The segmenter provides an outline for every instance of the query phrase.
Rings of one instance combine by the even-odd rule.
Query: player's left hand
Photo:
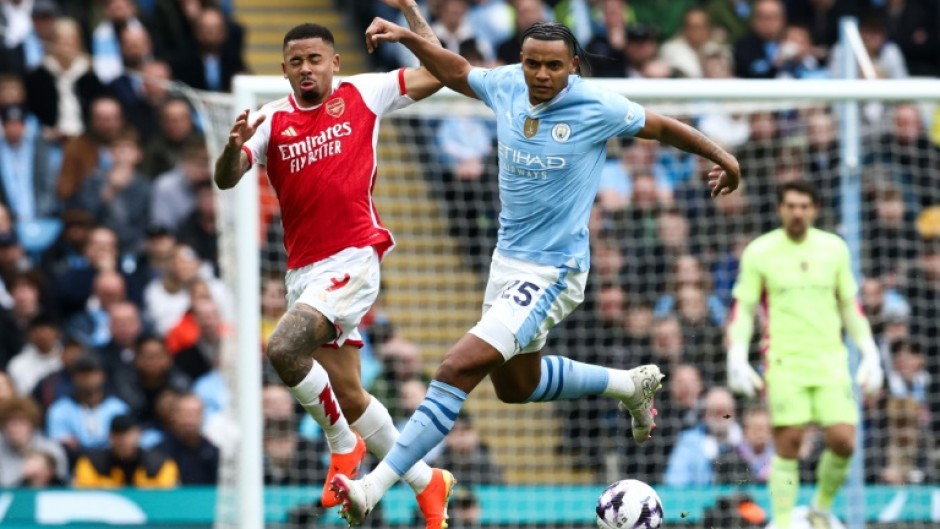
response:
[[[884,372],[881,365],[879,356],[876,354],[863,355],[856,372],[856,381],[862,390],[867,395],[872,395],[877,393],[882,389],[884,381]]]
[[[367,51],[372,54],[382,42],[398,42],[406,34],[407,30],[400,26],[377,16],[366,30],[365,34]]]
[[[708,184],[711,189],[711,197],[715,197],[729,194],[738,188],[740,181],[740,168],[736,159],[731,158],[731,161],[725,163],[724,166],[715,165],[708,174]]]

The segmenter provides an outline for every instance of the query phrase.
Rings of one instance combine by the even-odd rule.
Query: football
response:
[[[663,508],[661,500],[655,491],[647,484],[641,481],[633,479],[626,479],[614,483],[607,487],[601,495],[596,505],[596,519],[599,529],[659,529],[663,523]]]

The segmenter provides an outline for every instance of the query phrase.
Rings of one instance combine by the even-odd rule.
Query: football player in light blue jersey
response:
[[[468,393],[488,374],[500,400],[516,403],[572,399],[588,395],[605,395],[619,400],[621,407],[631,414],[633,437],[639,444],[649,439],[654,422],[653,398],[663,376],[656,365],[648,365],[629,370],[611,369],[541,354],[549,330],[582,303],[589,266],[588,219],[598,187],[608,138],[628,135],[656,140],[705,157],[717,164],[708,175],[713,196],[730,193],[739,186],[738,160],[692,127],[652,112],[619,95],[584,82],[579,76],[582,50],[569,28],[557,23],[536,23],[522,34],[521,63],[489,70],[474,68],[460,56],[430,44],[411,31],[377,18],[365,33],[370,52],[381,42],[402,42],[446,86],[469,97],[479,99],[493,109],[497,123],[500,198],[502,206],[498,242],[493,257],[480,321],[448,352],[437,371],[425,399],[409,421],[394,447],[372,473],[357,482],[338,474],[331,485],[343,504],[342,514],[352,526],[359,523],[400,476],[448,434]],[[451,484],[454,478],[445,472],[443,483]]]

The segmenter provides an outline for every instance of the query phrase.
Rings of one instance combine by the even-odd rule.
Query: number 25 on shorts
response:
[[[512,298],[513,301],[520,306],[525,307],[531,303],[533,298],[533,294],[539,291],[540,287],[532,283],[519,280],[513,280],[503,292],[500,297],[504,299]]]

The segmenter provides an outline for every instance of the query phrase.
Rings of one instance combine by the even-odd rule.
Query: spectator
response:
[[[922,407],[915,399],[903,398],[889,398],[886,406],[887,430],[884,438],[890,441],[885,446],[885,465],[881,475],[881,481],[891,485],[916,484],[935,481],[935,472],[929,461],[929,451],[931,447],[930,432],[920,419]]]
[[[84,131],[85,122],[88,117],[91,103],[103,94],[104,87],[92,69],[91,62],[85,50],[79,25],[74,20],[59,17],[54,24],[53,39],[47,48],[42,63],[25,77],[27,103],[31,112],[35,114],[44,128],[44,136],[54,140],[66,140],[80,136]]]
[[[871,204],[869,218],[864,230],[868,257],[867,261],[870,274],[887,280],[894,283],[899,272],[909,267],[916,257],[916,248],[917,234],[910,215],[906,213],[905,203],[901,190],[896,186],[891,184],[890,174],[877,167],[872,167],[864,174],[863,179],[876,178],[877,188],[870,193],[866,203]]]
[[[75,454],[84,449],[104,448],[108,442],[107,432],[113,418],[129,412],[129,408],[123,401],[106,394],[106,375],[100,360],[90,354],[77,359],[73,364],[71,372],[74,388],[72,395],[60,398],[49,409],[47,419],[47,429],[49,437],[63,444],[70,454]]]
[[[167,228],[159,226],[149,226],[145,233],[144,249],[134,256],[132,276],[136,284],[147,285],[153,280],[161,277],[172,264],[174,250],[177,243],[174,235]]]
[[[734,54],[734,60],[736,76],[744,78],[776,78],[780,57],[779,50],[786,23],[786,18],[784,6],[781,0],[757,0],[754,5],[750,33],[735,43]]]
[[[476,497],[473,493],[470,488],[462,487],[458,487],[455,492],[448,519],[448,526],[452,529],[464,529],[477,528],[482,526],[482,509]]]
[[[443,468],[451,469],[458,475],[462,475],[462,482],[466,484],[487,485],[498,485],[503,483],[501,470],[491,457],[487,445],[480,440],[479,433],[474,427],[468,415],[462,414],[457,417],[449,435],[444,440],[446,446],[435,464]]]
[[[145,146],[160,129],[159,112],[162,106],[169,98],[169,85],[171,78],[171,71],[167,62],[154,60],[144,63],[136,75],[116,79],[110,86],[111,90],[119,101],[127,121],[138,133]],[[145,165],[142,170],[146,176],[152,178],[158,173],[150,173]]]
[[[707,385],[719,384],[726,380],[725,363],[725,353],[722,347],[723,339],[723,334],[721,326],[714,323],[714,316],[710,315],[708,303],[705,292],[700,286],[692,285],[685,285],[678,288],[676,296],[676,304],[677,312],[684,335],[683,341],[687,345],[686,359],[697,365],[707,366],[703,373]]]
[[[138,76],[143,65],[153,60],[153,48],[150,35],[145,26],[131,25],[122,29],[119,33],[120,50],[123,68],[123,73],[111,83],[113,84],[122,77],[126,79]]]
[[[40,380],[47,375],[61,368],[62,346],[60,342],[60,331],[55,320],[49,314],[41,314],[32,319],[27,329],[27,341],[20,353],[11,360],[8,367],[8,371],[13,380],[19,395],[29,395]]]
[[[141,152],[136,132],[131,128],[112,142],[108,148],[113,163],[109,169],[95,171],[83,184],[77,200],[82,207],[92,213],[98,223],[113,230],[118,238],[118,243],[121,253],[132,253],[139,250],[144,237],[144,233],[150,217],[150,183],[136,168],[141,159]]]
[[[890,344],[891,360],[887,374],[887,387],[890,398],[901,399],[910,399],[921,407],[922,411],[921,415],[929,414],[928,410],[931,385],[931,375],[925,370],[926,362],[923,349],[918,343],[910,340],[896,340]]]
[[[0,12],[5,30],[0,55],[0,64],[4,71],[11,71],[21,75],[25,70],[23,47],[33,29],[31,17],[32,2],[10,0],[2,4],[2,12]]]
[[[0,293],[2,305],[12,307],[13,299],[9,295],[7,285],[12,283],[16,277],[30,270],[30,263],[14,231],[8,231],[0,234]]]
[[[90,103],[89,129],[82,134],[69,140],[64,146],[62,166],[57,185],[57,195],[66,205],[79,191],[84,181],[97,170],[107,170],[111,165],[109,149],[111,143],[125,131],[124,119],[120,103],[112,97],[99,97]],[[110,0],[114,2],[125,2],[129,0]]]
[[[133,365],[120,367],[112,379],[116,396],[128,404],[134,417],[139,421],[144,433],[144,446],[153,446],[162,436],[159,427],[156,406],[160,394],[166,391],[182,393],[189,389],[191,379],[173,365],[173,361],[161,340],[152,336],[143,336],[136,344]]]
[[[179,244],[174,249],[172,265],[162,277],[152,280],[144,291],[146,317],[153,325],[158,335],[163,336],[179,321],[190,307],[191,300],[190,291],[198,280],[207,283],[212,298],[221,307],[225,307],[228,302],[228,293],[223,283],[201,270],[203,264],[190,246]]]
[[[194,380],[193,392],[202,399],[205,406],[206,422],[210,426],[214,416],[219,414],[229,407],[230,398],[227,386],[219,368],[222,326],[217,305],[210,299],[202,299],[195,304],[193,309],[200,332],[199,344],[178,354],[173,363]]]
[[[58,274],[56,280],[56,293],[58,297],[59,309],[63,317],[67,317],[84,308],[92,291],[95,277],[100,273],[107,271],[120,271],[119,255],[116,234],[108,227],[98,226],[91,230],[83,249],[81,258],[69,260],[67,267]],[[141,297],[139,288],[127,274],[121,273],[124,278],[127,298],[138,301]]]
[[[940,148],[932,144],[926,134],[920,114],[916,106],[909,104],[895,105],[891,123],[892,127],[878,138],[878,143],[872,150],[876,162],[881,162],[886,165],[893,181],[899,180],[904,185],[905,197],[909,210],[915,212],[940,203],[940,191],[935,184],[936,178],[936,161],[940,156]]]
[[[760,483],[766,483],[769,476],[770,463],[774,453],[771,420],[768,411],[761,407],[755,407],[747,410],[744,415],[743,422],[743,439],[738,448],[738,452],[742,459],[747,463],[750,470],[749,480]]]
[[[157,176],[151,197],[151,224],[165,227],[174,232],[178,230],[182,223],[196,208],[196,188],[210,181],[211,175],[207,149],[201,140],[191,140],[184,145],[180,161],[173,170]]]
[[[194,210],[181,224],[177,235],[180,242],[193,248],[201,260],[208,265],[210,265],[214,275],[218,275],[219,271],[218,254],[218,241],[216,223],[216,197],[213,191],[213,186],[207,181],[196,186],[195,190],[196,200],[196,205]]]
[[[618,159],[610,159],[606,162],[601,174],[601,180],[598,195],[601,208],[606,211],[616,211],[624,209],[629,203],[633,195],[633,175],[649,174],[652,170],[656,153],[656,146],[651,142],[640,139],[633,139],[629,144],[624,146]],[[663,179],[657,179],[655,183],[656,189],[660,201],[668,201],[671,184]]]
[[[160,452],[143,449],[140,445],[141,429],[131,415],[118,415],[110,424],[107,448],[91,450],[76,461],[73,486],[80,488],[116,488],[127,487],[167,489],[175,487],[180,483],[179,469],[175,461]]]
[[[60,15],[60,10],[55,0],[35,0],[32,5],[31,13],[32,29],[22,43],[21,50],[24,68],[22,72],[30,72],[40,66],[45,54],[46,46],[54,40],[55,24]]]
[[[142,335],[144,330],[138,307],[130,302],[122,300],[112,303],[108,310],[109,341],[97,348],[95,352],[103,363],[106,373],[112,377],[125,368],[130,367],[134,360],[136,344]]]
[[[881,9],[872,8],[865,12],[859,19],[859,31],[866,51],[871,58],[878,78],[899,79],[909,77],[904,57],[899,46],[888,39],[885,11]],[[829,68],[831,77],[840,78],[841,66],[843,50],[841,44],[837,43],[832,49],[830,56]]]
[[[542,0],[516,0],[513,6],[515,13],[515,25],[513,34],[497,45],[495,61],[500,65],[513,64],[519,61],[521,50],[520,38],[523,32],[533,24],[545,20],[545,9]],[[620,23],[622,27],[622,18]]]
[[[684,12],[681,33],[664,43],[660,49],[659,56],[674,71],[684,78],[702,78],[704,74],[702,60],[707,52],[713,53],[722,51],[723,46],[711,40],[711,23],[707,12],[699,7],[694,7]]]
[[[86,262],[83,255],[91,231],[94,225],[91,215],[86,211],[80,209],[70,208],[64,210],[59,216],[63,226],[61,231],[55,242],[41,254],[41,262],[43,270],[50,279],[57,277],[69,268],[85,266]]]
[[[138,20],[136,5],[132,0],[104,0],[104,18],[93,31],[91,46],[94,70],[99,79],[107,85],[123,73],[123,62],[120,37],[123,30],[130,28],[141,28],[143,24]]]
[[[11,379],[4,371],[0,371],[0,404],[1,404],[12,398],[16,397],[16,393]]]
[[[940,239],[925,241],[917,264],[909,273],[904,274],[901,280],[901,290],[911,306],[910,330],[911,336],[917,336],[926,346],[927,370],[932,373],[940,373],[940,306],[937,302],[940,297]]]
[[[694,286],[709,294],[707,300],[707,313],[713,324],[719,326],[724,324],[726,313],[725,307],[719,298],[712,293],[712,283],[708,273],[703,268],[699,259],[692,254],[684,254],[679,256],[673,261],[673,265],[666,283],[666,287],[663,294],[657,299],[654,315],[658,317],[666,316],[676,308],[679,289],[686,286]]]
[[[196,89],[227,92],[231,91],[231,82],[234,75],[247,71],[237,42],[230,37],[224,14],[216,7],[206,7],[200,12],[196,20],[196,53],[191,49],[181,50],[172,62],[174,78]]]
[[[753,9],[753,0],[707,0],[703,3],[715,28],[715,35],[716,41],[732,45],[748,33]]]
[[[71,336],[67,336],[64,341],[61,359],[62,368],[42,378],[35,386],[31,395],[34,401],[39,404],[44,415],[54,402],[60,398],[70,396],[74,391],[74,385],[72,380],[71,373],[76,360],[87,354],[86,346]]]
[[[29,323],[41,313],[43,309],[40,297],[40,276],[26,273],[15,276],[7,286],[13,302],[12,308],[8,310],[0,308],[0,370],[5,370],[9,361],[20,352],[26,342],[26,336]]]
[[[940,76],[940,29],[937,24],[939,14],[937,3],[919,2],[915,0],[888,0],[883,3],[885,7],[887,34],[889,39],[899,45],[904,55],[907,66],[912,76],[922,76],[935,77]]]
[[[105,271],[100,273],[95,277],[92,295],[88,300],[84,311],[76,313],[66,320],[64,327],[65,332],[92,348],[99,348],[111,341],[109,313],[114,304],[126,300],[126,291],[123,277],[115,271]]]
[[[26,487],[42,489],[53,487],[60,487],[66,484],[65,480],[60,477],[57,472],[57,462],[54,455],[45,451],[32,451],[27,454],[23,463],[21,475],[21,481],[14,487]]]
[[[37,471],[31,468],[35,463],[28,461],[32,453],[36,452],[48,454],[54,459],[53,476],[63,482],[67,475],[68,467],[65,453],[61,446],[42,435],[39,430],[42,422],[42,414],[38,406],[28,397],[16,397],[0,401],[0,487],[7,488],[19,486],[26,479],[28,474]]]
[[[146,22],[154,39],[155,52],[158,57],[165,58],[171,58],[181,53],[190,52],[196,48],[195,26],[203,5],[202,0],[156,0],[150,16]]]
[[[811,113],[806,119],[806,134],[809,141],[806,166],[806,176],[808,180],[814,182],[820,190],[822,197],[822,202],[826,207],[821,208],[820,213],[825,219],[827,210],[833,212],[838,210],[839,194],[839,177],[838,169],[841,163],[841,154],[838,146],[835,122],[831,114],[819,111]]]
[[[153,179],[177,167],[180,162],[185,148],[187,144],[205,140],[195,128],[192,111],[187,101],[180,97],[170,97],[160,105],[160,117],[158,130],[148,142],[140,169],[148,178]]]
[[[655,319],[652,328],[650,353],[652,357],[651,361],[662,366],[667,370],[671,370],[684,359],[684,341],[680,323],[674,316]]]
[[[294,400],[283,385],[270,385],[264,387],[262,393],[262,412],[264,420],[263,460],[264,484],[269,485],[312,485],[322,483],[326,475],[326,469],[323,461],[319,456],[322,448],[298,435],[294,409]]]
[[[493,61],[494,53],[490,43],[477,38],[477,32],[466,15],[469,9],[468,0],[443,0],[438,16],[435,22],[431,24],[431,28],[440,41],[443,47],[458,54],[462,46],[472,42],[482,55],[486,62]]]
[[[785,30],[776,61],[777,63],[777,78],[814,79],[827,78],[828,74],[819,59],[814,53],[817,49],[814,45],[809,29],[803,26],[790,24]]]
[[[401,391],[401,385],[410,380],[417,378],[429,382],[428,378],[422,371],[421,350],[416,344],[400,336],[394,336],[377,347],[378,356],[382,366],[380,374],[371,387],[370,392],[374,397],[386,405],[391,416],[396,419],[409,417],[398,407],[398,397]]]
[[[50,165],[50,146],[40,134],[30,133],[26,118],[26,109],[16,104],[0,108],[0,117],[3,127],[3,136],[0,140],[0,203],[6,206],[18,222],[29,221],[39,218],[55,216],[59,206],[55,192],[56,184],[55,179],[57,174]]]
[[[791,20],[810,31],[809,39],[819,47],[813,51],[813,55],[823,63],[826,62],[828,49],[837,43],[839,38],[839,20],[844,16],[858,16],[858,5],[862,3],[854,0],[810,0],[812,1],[789,2],[788,9],[788,15]]]
[[[902,319],[906,321],[910,315],[910,307],[905,299],[899,294],[895,288],[888,288],[880,278],[872,277],[867,277],[862,280],[860,290],[860,300],[862,308],[870,323],[873,335],[879,344],[886,343],[884,339],[887,327],[891,321]],[[890,364],[890,360],[886,358],[885,365]]]
[[[173,399],[173,409],[170,429],[165,439],[156,449],[176,461],[179,468],[181,485],[213,485],[217,482],[220,455],[219,450],[201,432],[203,421],[203,405],[198,397],[190,393],[184,393]]]
[[[697,426],[681,433],[669,457],[664,478],[665,485],[680,487],[700,486],[724,483],[730,483],[742,478],[746,479],[748,473],[746,464],[737,453],[742,437],[741,429],[735,419],[735,402],[730,392],[723,387],[716,387],[709,390],[705,397],[702,422]]]

